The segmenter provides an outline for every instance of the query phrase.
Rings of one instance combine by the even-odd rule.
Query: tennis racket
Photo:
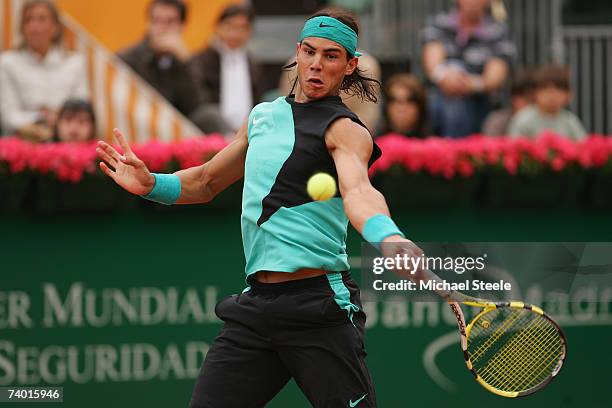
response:
[[[456,291],[436,290],[437,294],[447,301],[457,320],[460,337],[460,343],[466,365],[479,384],[492,393],[505,397],[514,398],[532,394],[544,388],[557,376],[567,355],[567,343],[565,335],[557,323],[544,313],[540,308],[517,301],[495,302],[472,297]],[[483,309],[467,325],[460,304]],[[425,277],[431,280],[442,281],[439,277],[430,271],[425,271]]]

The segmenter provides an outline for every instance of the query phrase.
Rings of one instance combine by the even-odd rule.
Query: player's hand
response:
[[[101,160],[100,165],[101,170],[123,188],[131,193],[138,195],[146,195],[152,190],[155,184],[155,178],[149,171],[143,161],[138,158],[131,150],[126,141],[124,136],[119,129],[114,129],[113,133],[118,141],[125,155],[119,154],[112,146],[103,141],[99,141],[96,150],[98,156]]]
[[[424,255],[424,251],[413,242],[398,235],[386,237],[381,244],[381,249],[382,253],[385,258],[394,258],[398,255],[404,256],[404,254],[410,258],[421,259]],[[423,268],[423,262],[419,262],[416,270],[410,267],[406,269],[395,269],[394,272],[400,276],[408,278],[417,281],[422,280],[425,276]]]

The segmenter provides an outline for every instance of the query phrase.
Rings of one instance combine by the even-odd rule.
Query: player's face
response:
[[[345,76],[352,74],[357,67],[358,59],[354,57],[348,60],[348,53],[342,46],[335,42],[327,39],[314,37],[310,37],[303,40],[297,47],[297,54],[296,58],[297,64],[298,79],[301,90],[308,100],[318,99],[327,96],[339,94],[340,88]]]

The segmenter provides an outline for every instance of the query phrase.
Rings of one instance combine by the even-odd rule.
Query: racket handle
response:
[[[476,301],[477,299],[454,290],[451,291],[435,289],[433,290],[441,297],[448,302],[455,302]],[[431,280],[438,281],[443,281],[440,277],[428,269],[424,269],[424,280],[431,281]]]
[[[424,269],[424,280],[431,281],[441,281],[441,278],[434,273],[430,270],[428,269]],[[434,289],[435,292],[441,297],[445,300],[450,301],[452,296],[452,292],[444,290],[442,290]]]

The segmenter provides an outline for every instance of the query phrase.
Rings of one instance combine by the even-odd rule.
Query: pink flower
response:
[[[552,160],[551,165],[552,169],[557,172],[561,171],[564,168],[566,164],[564,160],[560,157],[557,157]]]
[[[572,165],[584,168],[612,166],[612,137],[593,135],[581,141],[576,142],[550,132],[544,132],[535,139],[524,138],[490,137],[475,135],[457,140],[432,137],[425,139],[415,139],[393,134],[381,137],[376,140],[382,151],[382,157],[370,168],[370,175],[387,171],[395,165],[410,173],[424,173],[448,179],[455,177],[471,177],[480,169],[501,168],[513,175],[523,171],[537,171],[545,169],[561,171]],[[61,181],[79,182],[84,175],[98,172],[95,143],[75,144],[64,143],[32,144],[13,137],[0,138],[0,168],[6,168],[13,173],[29,170],[42,174],[52,173]],[[201,165],[227,146],[228,142],[219,134],[189,138],[173,143],[150,142],[132,146],[133,152],[143,160],[150,170],[155,172],[168,171],[173,164],[183,168]]]

